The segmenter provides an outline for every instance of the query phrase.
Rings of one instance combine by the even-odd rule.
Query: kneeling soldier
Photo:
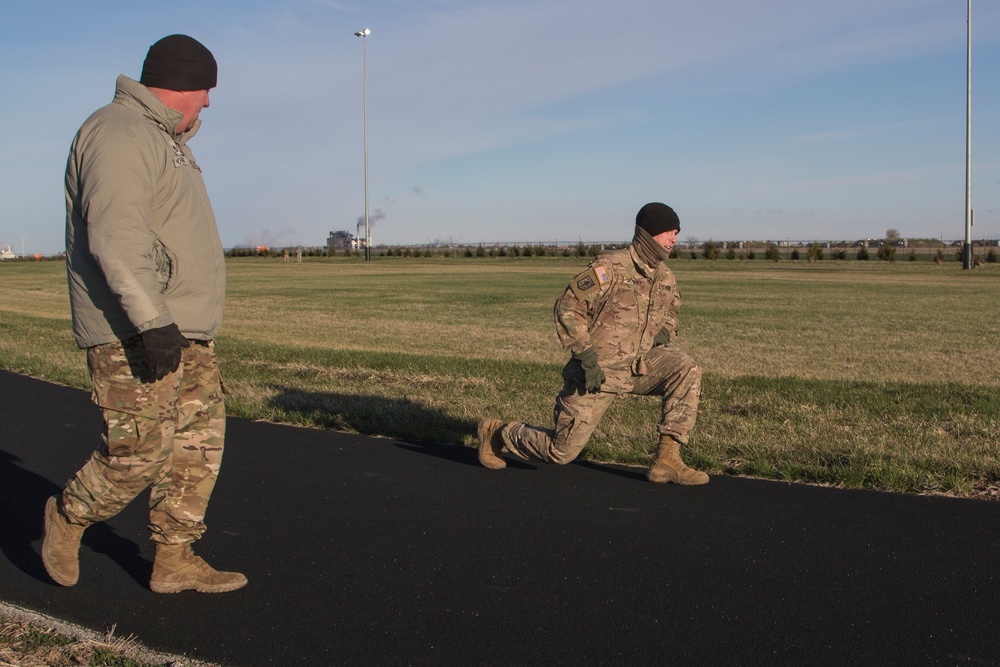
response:
[[[555,399],[555,428],[551,429],[487,418],[478,423],[479,459],[484,467],[498,470],[507,466],[502,456],[505,451],[521,459],[566,464],[578,457],[614,398],[621,393],[663,396],[658,449],[647,477],[652,482],[697,485],[708,483],[709,475],[686,467],[679,454],[696,422],[702,371],[690,356],[673,346],[681,300],[672,271],[665,264],[681,227],[675,211],[663,203],[649,203],[638,211],[633,241],[627,248],[597,257],[584,272],[575,277],[555,305],[555,323],[560,342],[572,355],[563,370],[564,387]]]

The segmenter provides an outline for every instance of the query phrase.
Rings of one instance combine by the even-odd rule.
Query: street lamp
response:
[[[365,229],[365,261],[371,261],[371,240],[369,218],[368,177],[367,120],[367,94],[366,71],[366,38],[371,32],[369,28],[365,28],[354,33],[354,35],[362,38],[363,42],[363,99],[364,165]]]
[[[963,260],[963,269],[970,270],[974,268],[971,228],[973,223],[971,169],[971,144],[972,104],[971,94],[972,80],[972,54],[971,43],[972,35],[971,0],[967,0],[967,44],[966,131],[966,168],[965,219],[965,235],[962,254]]]

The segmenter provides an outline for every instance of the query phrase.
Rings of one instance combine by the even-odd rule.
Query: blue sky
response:
[[[966,4],[963,0],[508,0],[382,0],[226,0],[162,3],[36,0],[11,4],[0,17],[0,74],[5,87],[0,167],[0,245],[46,254],[62,249],[64,221],[62,179],[69,142],[84,118],[111,99],[118,73],[137,78],[148,46],[167,33],[187,33],[205,43],[220,62],[219,84],[191,146],[203,167],[225,245],[323,245],[330,230],[354,231],[364,211],[363,48],[367,50],[369,197],[374,243],[608,241],[630,239],[635,211],[647,201],[664,201],[679,211],[683,239],[837,240],[880,237],[891,227],[905,236],[959,239],[964,236]],[[1000,235],[1000,2],[973,0],[973,205],[976,211],[975,239]],[[366,26],[373,32],[364,41],[353,33]]]

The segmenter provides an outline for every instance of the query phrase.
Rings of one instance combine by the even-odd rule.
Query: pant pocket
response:
[[[158,383],[144,383],[137,381],[127,381],[116,378],[111,378],[92,375],[92,401],[102,409],[134,415],[154,420],[158,418],[160,409],[158,402]]]
[[[146,420],[140,420],[135,415],[124,412],[102,408],[103,415],[105,422],[105,434],[104,438],[108,456],[120,458],[135,456],[140,444],[146,435],[145,430],[150,422]]]
[[[160,410],[157,399],[158,395],[156,383],[142,383],[98,376],[92,378],[92,399],[101,410],[105,423],[104,441],[109,455],[115,457],[126,457],[135,455],[141,443],[148,439],[151,431],[158,427]]]

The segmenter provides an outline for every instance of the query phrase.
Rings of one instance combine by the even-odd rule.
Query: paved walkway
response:
[[[637,469],[579,463],[565,467],[513,465],[501,472],[479,468],[473,449],[369,438],[231,419],[223,470],[197,552],[218,567],[241,570],[251,579],[248,588],[229,594],[154,595],[147,588],[153,550],[146,536],[144,502],[136,501],[116,518],[87,529],[81,552],[81,583],[70,589],[50,583],[39,558],[43,502],[84,462],[96,443],[101,419],[85,393],[0,371],[0,550],[0,599],[100,631],[115,624],[118,636],[131,634],[155,649],[228,665],[610,665],[669,664],[730,665],[1000,665],[1000,503],[849,491],[722,477],[696,489],[649,484]]]

